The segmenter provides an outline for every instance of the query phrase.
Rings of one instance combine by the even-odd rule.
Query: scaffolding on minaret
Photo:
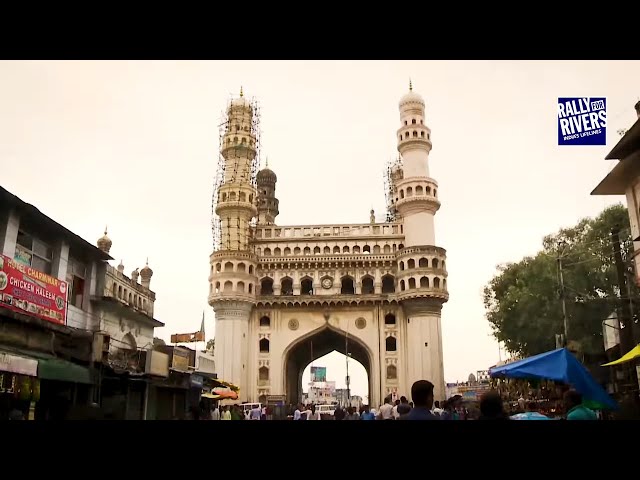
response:
[[[386,222],[393,222],[397,221],[398,217],[395,198],[396,194],[396,188],[397,182],[403,177],[402,166],[402,157],[398,156],[387,161],[384,173],[384,183],[386,206],[387,207],[386,218]]]
[[[249,184],[256,189],[257,179],[257,174],[260,164],[260,111],[258,101],[254,98],[249,101],[252,112],[251,120],[249,125],[245,125],[246,120],[243,118],[238,126],[241,132],[249,131],[251,136],[255,139],[255,145],[245,147],[255,149],[255,154],[248,165],[239,161],[246,158],[246,152],[241,153],[244,143],[235,148],[226,149],[227,158],[223,155],[223,151],[225,134],[231,130],[231,119],[229,115],[232,98],[228,102],[226,110],[222,113],[219,128],[219,150],[218,159],[212,194],[212,212],[211,221],[213,240],[213,250],[230,249],[234,248],[241,249],[249,248],[243,241],[242,231],[243,225],[238,217],[234,223],[229,217],[223,220],[216,214],[216,207],[219,200],[219,189],[226,182],[233,182],[241,185]],[[239,190],[230,192],[230,200],[238,202],[246,201],[246,193]],[[235,222],[236,238],[232,238],[231,227]],[[249,229],[251,229],[250,225],[255,224],[255,217],[250,222]],[[254,195],[252,201],[255,205],[256,200]],[[232,166],[230,171],[227,162]],[[223,239],[222,231],[226,232]]]

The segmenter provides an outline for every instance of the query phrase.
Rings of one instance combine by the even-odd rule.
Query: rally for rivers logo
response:
[[[567,97],[565,98],[558,98],[558,145],[606,145],[606,97]]]

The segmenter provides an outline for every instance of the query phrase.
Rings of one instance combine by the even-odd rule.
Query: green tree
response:
[[[213,352],[215,345],[215,339],[211,339],[207,342],[206,347],[207,350],[212,350]]]
[[[521,261],[498,266],[498,272],[484,289],[484,301],[487,318],[492,327],[494,337],[505,345],[508,351],[528,356],[555,349],[555,335],[564,332],[562,308],[558,277],[558,255],[562,256],[568,320],[568,340],[579,342],[584,353],[595,354],[603,351],[602,322],[614,309],[614,302],[618,295],[617,280],[611,240],[611,229],[618,225],[623,243],[623,259],[629,259],[632,248],[631,236],[627,209],[619,204],[605,209],[597,218],[584,218],[576,225],[544,238],[542,250],[532,257],[525,257]]]

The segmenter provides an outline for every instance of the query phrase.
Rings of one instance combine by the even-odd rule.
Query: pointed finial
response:
[[[240,97],[243,97],[243,88],[241,85],[240,92]]]
[[[412,90],[412,83],[411,78],[409,82],[409,88],[411,92]]]
[[[105,226],[104,236],[105,235],[107,235],[107,226]]]
[[[147,256],[146,262],[146,266],[148,266],[148,258]]]
[[[267,169],[269,164],[268,163],[268,157],[267,155],[266,160],[265,166]]]

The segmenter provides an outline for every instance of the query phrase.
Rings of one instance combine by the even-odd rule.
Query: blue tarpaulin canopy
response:
[[[584,400],[594,404],[616,410],[617,404],[595,380],[581,362],[566,349],[563,348],[540,354],[521,360],[491,369],[490,376],[500,378],[543,379],[569,384],[582,395]]]

